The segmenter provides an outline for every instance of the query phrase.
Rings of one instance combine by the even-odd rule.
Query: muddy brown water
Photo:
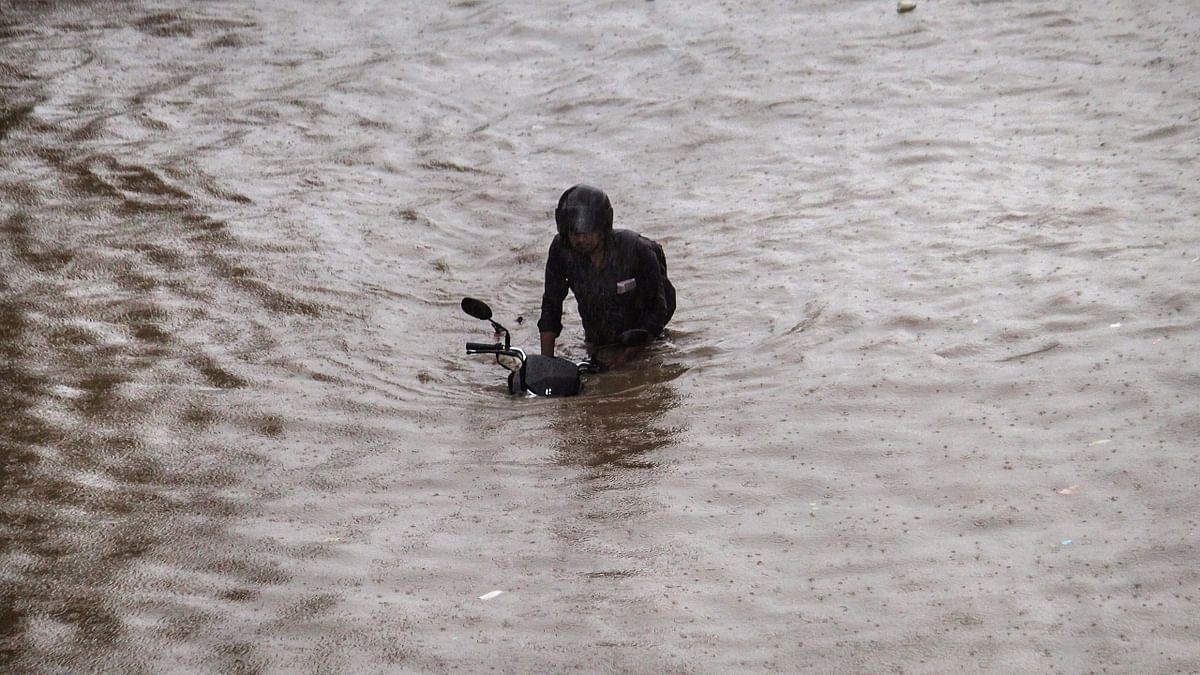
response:
[[[1197,566],[1200,279],[1200,7],[1191,2],[925,2],[901,15],[892,1],[683,3],[660,0],[461,2],[0,2],[0,669],[9,672],[1200,672],[1200,573]],[[581,399],[517,401],[503,394],[502,370],[461,348],[489,331],[457,310],[464,294],[486,299],[522,346],[534,347],[542,268],[558,192],[585,180],[611,193],[619,223],[663,242],[681,302],[669,335],[640,366],[593,378]],[[565,353],[581,356],[581,332],[569,306]]]

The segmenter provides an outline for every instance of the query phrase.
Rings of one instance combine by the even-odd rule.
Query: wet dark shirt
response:
[[[552,241],[546,263],[545,288],[538,327],[540,331],[560,334],[562,330],[562,304],[569,289],[574,294],[587,342],[597,345],[614,344],[624,330],[643,328],[656,337],[662,331],[674,310],[674,290],[666,278],[656,250],[656,244],[634,232],[626,230],[613,230],[606,241],[603,261],[598,268],[593,265],[589,257],[574,250],[560,234]]]

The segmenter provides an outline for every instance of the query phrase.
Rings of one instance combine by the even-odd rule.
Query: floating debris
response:
[[[903,13],[910,12],[916,8],[916,2],[909,0],[899,0],[897,7],[897,13]]]
[[[1062,489],[1057,490],[1057,493],[1061,495],[1072,495],[1076,493],[1080,490],[1080,486],[1076,484]]]
[[[1088,446],[1095,446],[1107,444],[1111,442],[1111,439],[1101,439],[1090,442]]]
[[[504,593],[504,591],[500,590],[493,590],[479,597],[480,600],[487,601],[495,598]]]
[[[1000,363],[1009,362],[1026,358],[1032,356],[1042,354],[1050,351],[1062,346],[1060,342],[1056,341],[1053,341],[1040,348],[1031,351],[1000,359],[996,361]]]

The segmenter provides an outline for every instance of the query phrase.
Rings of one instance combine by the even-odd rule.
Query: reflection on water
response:
[[[687,370],[683,365],[642,361],[633,367],[595,377],[583,394],[572,405],[559,408],[552,424],[557,436],[553,444],[556,460],[562,464],[599,468],[654,469],[658,462],[653,453],[674,443],[685,430],[663,426],[661,420],[664,414],[680,406],[680,397],[670,382]]]
[[[638,578],[663,564],[664,541],[651,525],[663,514],[664,505],[658,493],[658,482],[674,465],[672,450],[688,430],[668,423],[666,418],[680,407],[683,398],[672,382],[687,370],[679,364],[664,364],[658,353],[632,365],[591,378],[583,394],[554,408],[547,431],[554,436],[550,446],[555,464],[571,470],[571,478],[563,485],[570,497],[557,514],[550,529],[562,559],[571,561],[576,575],[593,582],[616,581]]]

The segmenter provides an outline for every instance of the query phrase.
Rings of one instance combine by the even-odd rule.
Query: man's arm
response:
[[[553,332],[549,331],[545,331],[540,334],[540,342],[541,354],[547,356],[554,356],[554,352],[557,335]]]
[[[538,327],[540,332],[541,354],[553,357],[556,339],[562,329],[562,304],[568,291],[568,281],[561,263],[561,246],[560,237],[556,236],[552,242],[548,253],[545,271],[545,284]]]

